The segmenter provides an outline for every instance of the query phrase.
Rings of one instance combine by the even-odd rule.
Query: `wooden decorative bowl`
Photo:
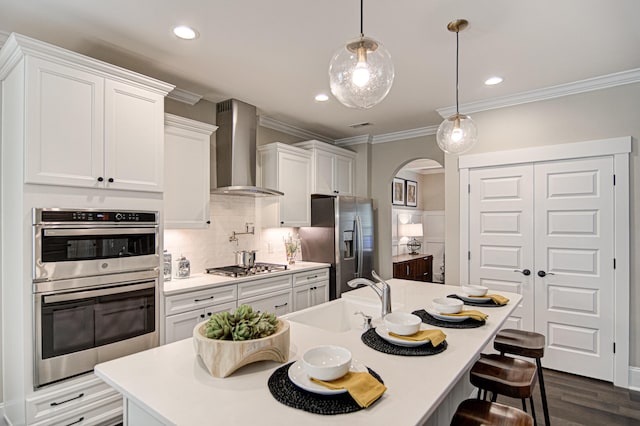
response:
[[[207,338],[204,333],[206,321],[196,325],[193,332],[193,341],[196,354],[201,358],[210,374],[216,377],[225,378],[241,367],[254,362],[265,360],[272,360],[278,362],[287,362],[290,344],[290,327],[287,321],[278,319],[277,331],[268,337],[243,341],[219,340]]]

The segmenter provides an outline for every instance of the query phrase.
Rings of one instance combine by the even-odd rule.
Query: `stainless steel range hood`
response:
[[[217,187],[210,191],[214,194],[239,195],[259,197],[264,196],[274,196],[285,195],[281,192],[272,189],[256,187],[256,136],[257,122],[256,107],[234,99],[230,99],[217,104],[217,112],[216,125],[219,126],[216,135],[216,165]]]

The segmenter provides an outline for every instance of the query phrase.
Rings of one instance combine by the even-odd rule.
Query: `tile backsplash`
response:
[[[284,240],[288,235],[297,235],[297,228],[261,228],[259,206],[255,198],[239,196],[211,195],[210,202],[211,223],[207,229],[179,230],[164,230],[164,248],[172,255],[174,276],[175,276],[176,260],[183,254],[191,263],[191,274],[203,273],[205,268],[230,265],[235,264],[235,252],[241,250],[257,250],[256,257],[256,262],[286,263]],[[255,229],[254,234],[237,235],[237,241],[229,241],[233,231],[237,232],[245,232],[247,223]]]

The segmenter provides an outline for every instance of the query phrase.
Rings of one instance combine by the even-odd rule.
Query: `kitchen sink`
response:
[[[381,306],[379,301],[369,302],[344,298],[334,300],[293,313],[283,317],[292,322],[296,322],[333,332],[343,332],[355,329],[362,330],[364,320],[362,315],[354,313],[361,312],[373,318],[374,326],[380,322],[381,312]]]

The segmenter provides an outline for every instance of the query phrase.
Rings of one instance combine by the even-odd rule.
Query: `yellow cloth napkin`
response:
[[[475,310],[464,310],[458,313],[444,313],[439,315],[448,316],[468,316],[473,319],[478,321],[482,321],[488,319],[488,315],[482,312]]]
[[[467,296],[471,298],[478,297],[488,297],[492,299],[495,304],[500,305],[505,305],[509,302],[509,298],[496,294],[487,294],[483,296]]]
[[[411,335],[399,335],[390,331],[388,335],[401,339],[411,341],[431,341],[432,345],[435,347],[441,344],[446,338],[446,334],[440,330],[436,329],[429,330],[422,330],[415,333]]]
[[[387,388],[368,372],[348,372],[347,374],[337,379],[330,381],[324,381],[313,378],[310,380],[328,388],[336,390],[342,389],[346,389],[350,395],[360,407],[365,408],[372,404],[385,392]]]

